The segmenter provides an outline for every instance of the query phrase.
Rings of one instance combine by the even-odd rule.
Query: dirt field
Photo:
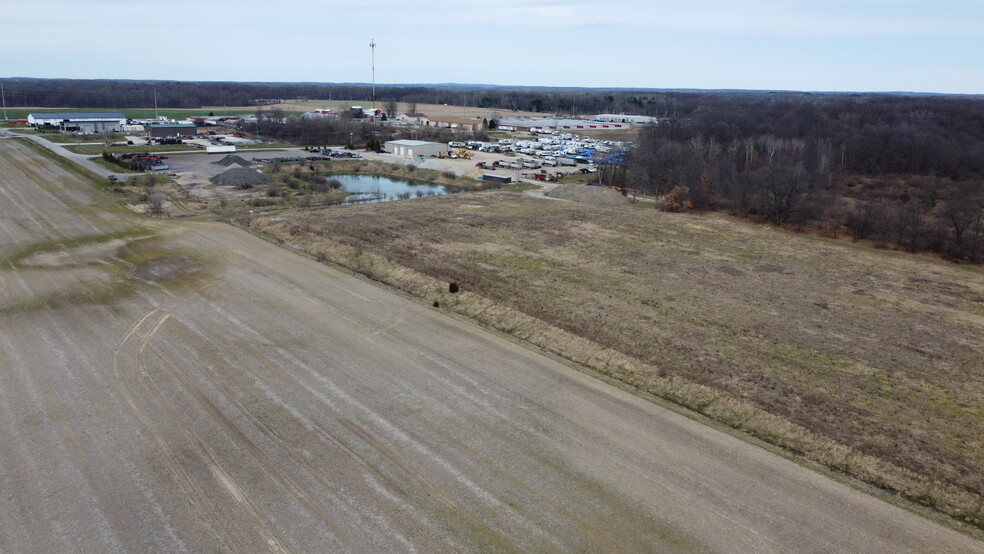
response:
[[[223,552],[722,551],[858,550],[904,552],[984,552],[983,543],[845,486],[746,442],[591,378],[530,349],[222,223],[142,218],[112,203],[89,182],[16,140],[0,140],[0,472],[0,552],[219,551]]]
[[[442,282],[456,281],[463,289],[598,345],[600,352],[582,353],[536,323],[478,307],[482,300],[462,300],[457,309],[632,384],[670,398],[833,467],[965,517],[980,519],[984,449],[984,273],[980,270],[802,237],[719,218],[667,214],[639,205],[621,209],[535,199],[508,193],[484,193],[333,210],[259,221],[256,227],[422,296],[436,298]],[[407,278],[381,263],[366,264],[356,252],[372,253],[433,279]],[[620,352],[633,359],[616,363]]]

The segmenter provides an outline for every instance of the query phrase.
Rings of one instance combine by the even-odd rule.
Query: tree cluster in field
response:
[[[957,260],[984,262],[984,100],[967,98],[840,97],[766,102],[763,98],[711,102],[687,117],[644,128],[624,164],[605,166],[600,173],[603,181],[663,197],[663,206],[671,211],[721,209],[800,229],[813,228],[832,235],[847,233],[856,240],[869,240],[882,247],[892,246],[912,251],[935,251]]]
[[[354,119],[344,112],[342,117],[303,117],[298,113],[274,109],[256,112],[256,121],[239,121],[237,129],[242,132],[259,135],[267,139],[303,145],[346,145],[351,146],[362,145],[371,150],[379,150],[386,141],[398,138],[443,142],[460,139],[461,135],[453,130],[434,126],[415,126],[407,128],[377,124],[370,121]],[[488,136],[483,132],[468,132],[468,136],[480,140],[488,140]]]
[[[108,162],[127,170],[142,172],[147,169],[143,166],[120,158],[107,151],[103,151],[102,155],[102,159]]]

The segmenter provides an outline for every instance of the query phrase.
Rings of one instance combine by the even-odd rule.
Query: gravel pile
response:
[[[578,184],[567,184],[558,186],[551,190],[545,193],[545,196],[585,203],[603,205],[615,205],[628,204],[631,200],[612,189],[607,187],[582,185]]]
[[[446,166],[437,159],[429,159],[416,166],[422,169],[427,169],[439,171],[443,171],[447,170],[447,166]]]
[[[228,167],[234,164],[238,165],[242,167],[247,167],[253,164],[241,157],[237,155],[228,155],[219,160],[212,163]]]
[[[209,181],[217,185],[232,186],[246,185],[253,186],[263,184],[269,182],[269,178],[253,169],[238,167],[226,171],[211,178]]]

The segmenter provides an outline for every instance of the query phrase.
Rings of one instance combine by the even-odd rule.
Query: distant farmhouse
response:
[[[396,119],[397,121],[420,125],[430,125],[430,122],[425,114],[417,112],[405,112],[397,115]]]
[[[96,134],[109,131],[121,132],[128,119],[122,113],[114,112],[43,112],[28,114],[28,124],[39,130],[58,130],[62,132],[69,132],[85,134]]]

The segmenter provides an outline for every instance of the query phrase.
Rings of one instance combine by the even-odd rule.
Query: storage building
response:
[[[596,121],[609,122],[626,123],[638,125],[653,124],[660,124],[660,119],[655,117],[638,115],[614,114],[597,114],[594,118]]]
[[[447,156],[449,153],[449,146],[444,143],[410,140],[394,140],[385,142],[384,147],[387,152],[402,157],[412,158],[438,156]]]
[[[96,134],[109,131],[120,132],[128,120],[122,113],[114,112],[42,112],[28,114],[28,124],[40,130],[58,130],[62,132],[72,132],[84,134]]]
[[[192,123],[174,123],[172,124],[148,124],[145,129],[150,137],[154,138],[177,137],[185,135],[195,135],[197,132],[197,126]]]
[[[478,131],[482,129],[483,123],[482,119],[473,119],[446,117],[431,117],[428,124],[440,127],[454,129],[470,131]]]
[[[498,128],[502,130],[508,130],[512,131],[521,130],[568,131],[603,129],[622,129],[631,127],[631,123],[573,119],[545,118],[523,118],[503,118],[498,121]]]

